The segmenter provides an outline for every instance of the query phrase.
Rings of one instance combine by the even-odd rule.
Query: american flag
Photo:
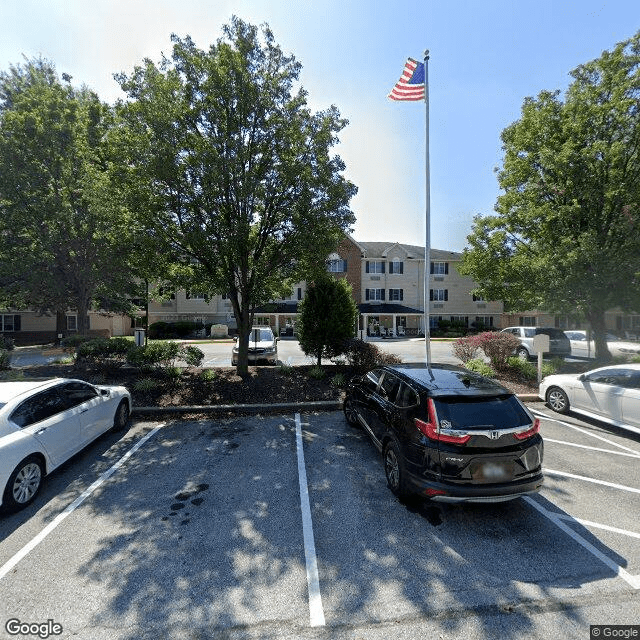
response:
[[[403,72],[400,78],[388,96],[390,99],[400,101],[416,101],[425,99],[425,71],[424,64],[409,58],[405,64]]]

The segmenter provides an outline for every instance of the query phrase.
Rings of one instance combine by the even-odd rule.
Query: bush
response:
[[[211,382],[216,379],[217,375],[218,375],[216,371],[212,369],[205,369],[200,372],[200,378],[205,381],[207,382]]]
[[[497,370],[502,370],[508,367],[507,362],[520,343],[517,337],[510,333],[494,332],[484,332],[475,336],[478,341],[480,347],[491,362],[492,366]]]
[[[141,378],[134,383],[133,387],[135,391],[142,392],[146,392],[151,391],[158,387],[158,381],[151,378]]]
[[[516,370],[527,380],[537,381],[537,364],[529,361],[525,361],[517,357],[510,357],[508,360],[508,366],[512,369]],[[562,361],[558,359],[550,361],[544,361],[542,365],[542,369],[541,373],[543,379],[546,376],[556,374]]]
[[[344,388],[346,383],[346,379],[344,374],[340,373],[334,375],[330,382],[331,386],[333,386],[339,388]]]
[[[364,341],[358,338],[355,338],[347,341],[345,351],[346,358],[354,373],[364,373],[377,366],[384,364],[400,364],[402,361],[398,356],[381,351],[375,344]]]
[[[62,339],[60,345],[64,348],[73,348],[75,349],[82,344],[95,339],[89,336],[85,336],[78,334],[72,334]]]
[[[133,342],[125,338],[120,337],[111,339],[105,338],[99,338],[93,339],[83,342],[77,346],[76,353],[76,357],[77,361],[85,361],[106,368],[123,366],[127,361],[128,355],[135,347]]]
[[[179,344],[175,342],[154,341],[156,342],[150,342],[145,346],[135,347],[128,353],[128,360],[129,364],[144,371],[160,370],[175,366],[175,361],[180,357],[181,348]]]
[[[456,339],[452,346],[453,355],[464,363],[468,362],[476,357],[477,352],[480,348],[480,341],[476,335]]]
[[[10,369],[10,355],[8,350],[4,349],[0,349],[0,370],[6,370]]]
[[[4,350],[9,351],[13,350],[15,347],[15,340],[11,337],[0,334],[0,350]]]
[[[182,347],[181,353],[182,351],[181,358],[186,362],[188,366],[200,367],[204,358],[204,353],[198,347],[192,346]]]
[[[319,380],[323,380],[326,375],[325,371],[324,370],[321,366],[312,366],[308,373],[309,377]]]
[[[293,374],[293,366],[289,364],[282,363],[278,366],[278,370],[281,375],[289,377]]]
[[[481,359],[471,359],[466,362],[464,366],[469,370],[489,378],[494,378],[496,374],[495,370],[491,366],[491,365],[485,362]]]

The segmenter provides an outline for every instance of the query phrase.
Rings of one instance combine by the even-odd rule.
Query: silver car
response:
[[[270,327],[260,326],[252,327],[249,337],[248,357],[249,361],[257,364],[260,362],[276,365],[278,361],[277,343],[278,339],[273,333]],[[232,350],[232,366],[237,366],[238,362],[239,345],[237,343],[238,338],[234,337],[236,343]]]
[[[539,395],[555,412],[566,413],[570,410],[635,432],[640,434],[640,363],[602,367],[580,374],[559,374],[545,377],[539,387]]]
[[[502,332],[514,334],[520,341],[520,345],[516,349],[515,354],[521,358],[527,360],[532,357],[535,353],[533,346],[535,336],[541,334],[548,335],[550,340],[549,351],[542,354],[545,356],[558,356],[560,357],[571,356],[571,344],[564,332],[559,329],[552,327],[528,327],[518,326],[503,329]]]
[[[564,332],[570,340],[572,356],[582,358],[595,358],[595,343],[593,340],[587,341],[587,332],[584,330],[569,330]],[[606,336],[607,347],[612,357],[630,358],[634,356],[640,355],[640,343],[628,341],[620,341],[615,335],[607,333]]]

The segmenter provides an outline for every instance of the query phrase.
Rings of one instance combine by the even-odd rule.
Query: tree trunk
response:
[[[604,310],[596,309],[590,312],[587,316],[594,334],[595,348],[595,354],[596,360],[603,362],[607,362],[611,360],[611,355],[608,349],[606,339],[606,333],[605,314]]]
[[[56,338],[55,340],[58,344],[60,340],[57,336],[65,336],[66,330],[66,315],[64,310],[56,310]]]
[[[248,376],[248,358],[249,336],[251,329],[252,317],[247,307],[241,307],[232,299],[238,330],[238,351],[237,374],[242,377]]]

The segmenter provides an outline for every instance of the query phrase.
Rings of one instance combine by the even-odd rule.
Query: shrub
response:
[[[510,333],[494,332],[484,332],[476,336],[482,350],[490,360],[493,367],[497,370],[505,369],[507,366],[507,360],[513,353],[520,343],[517,337]]]
[[[464,366],[469,370],[489,378],[494,378],[496,374],[495,370],[491,366],[491,365],[485,362],[481,359],[472,359],[465,362]]]
[[[151,378],[141,378],[134,383],[133,387],[135,391],[144,392],[150,391],[158,387],[158,381]]]
[[[8,370],[10,367],[10,355],[8,350],[4,349],[0,349],[0,370]]]
[[[331,385],[338,388],[344,388],[346,383],[346,379],[344,374],[340,373],[334,375],[330,382]]]
[[[145,346],[135,347],[128,353],[128,362],[133,366],[142,370],[150,371],[154,369],[160,370],[175,366],[175,361],[180,357],[181,348],[179,344],[175,342],[154,341],[156,342],[150,342]]]
[[[192,346],[182,347],[182,359],[186,362],[188,366],[198,367],[201,365],[204,358],[204,353],[198,347]]]
[[[96,339],[91,337],[78,334],[72,334],[62,339],[60,344],[64,348],[72,348],[77,349],[78,346],[84,343]]]
[[[0,334],[0,350],[12,351],[15,347],[15,340],[11,337]]]
[[[375,344],[364,341],[358,338],[354,338],[347,341],[345,351],[346,358],[354,373],[363,373],[373,368],[382,364],[400,364],[401,360],[398,356],[381,351]]]
[[[211,382],[216,379],[217,375],[216,371],[212,369],[205,369],[200,372],[200,375],[201,379],[207,382]]]
[[[474,359],[476,356],[477,352],[480,348],[480,341],[476,335],[456,339],[452,346],[453,355],[464,363]]]
[[[323,379],[327,375],[322,367],[316,365],[316,366],[311,367],[311,368],[308,373],[309,377],[319,380]]]
[[[283,363],[282,363],[278,366],[278,370],[281,375],[289,377],[293,374],[293,369],[292,365]]]
[[[83,342],[77,346],[76,353],[76,357],[78,361],[86,361],[106,368],[111,367],[119,367],[125,364],[129,354],[135,347],[132,341],[125,338],[120,337],[111,339],[105,338],[97,338]]]
[[[516,370],[526,379],[534,381],[537,381],[537,364],[529,361],[525,361],[517,357],[510,357],[508,360],[508,366],[512,369]],[[555,359],[551,361],[544,361],[542,364],[542,369],[541,374],[543,378],[546,376],[556,374],[560,367],[562,362],[560,359]]]

